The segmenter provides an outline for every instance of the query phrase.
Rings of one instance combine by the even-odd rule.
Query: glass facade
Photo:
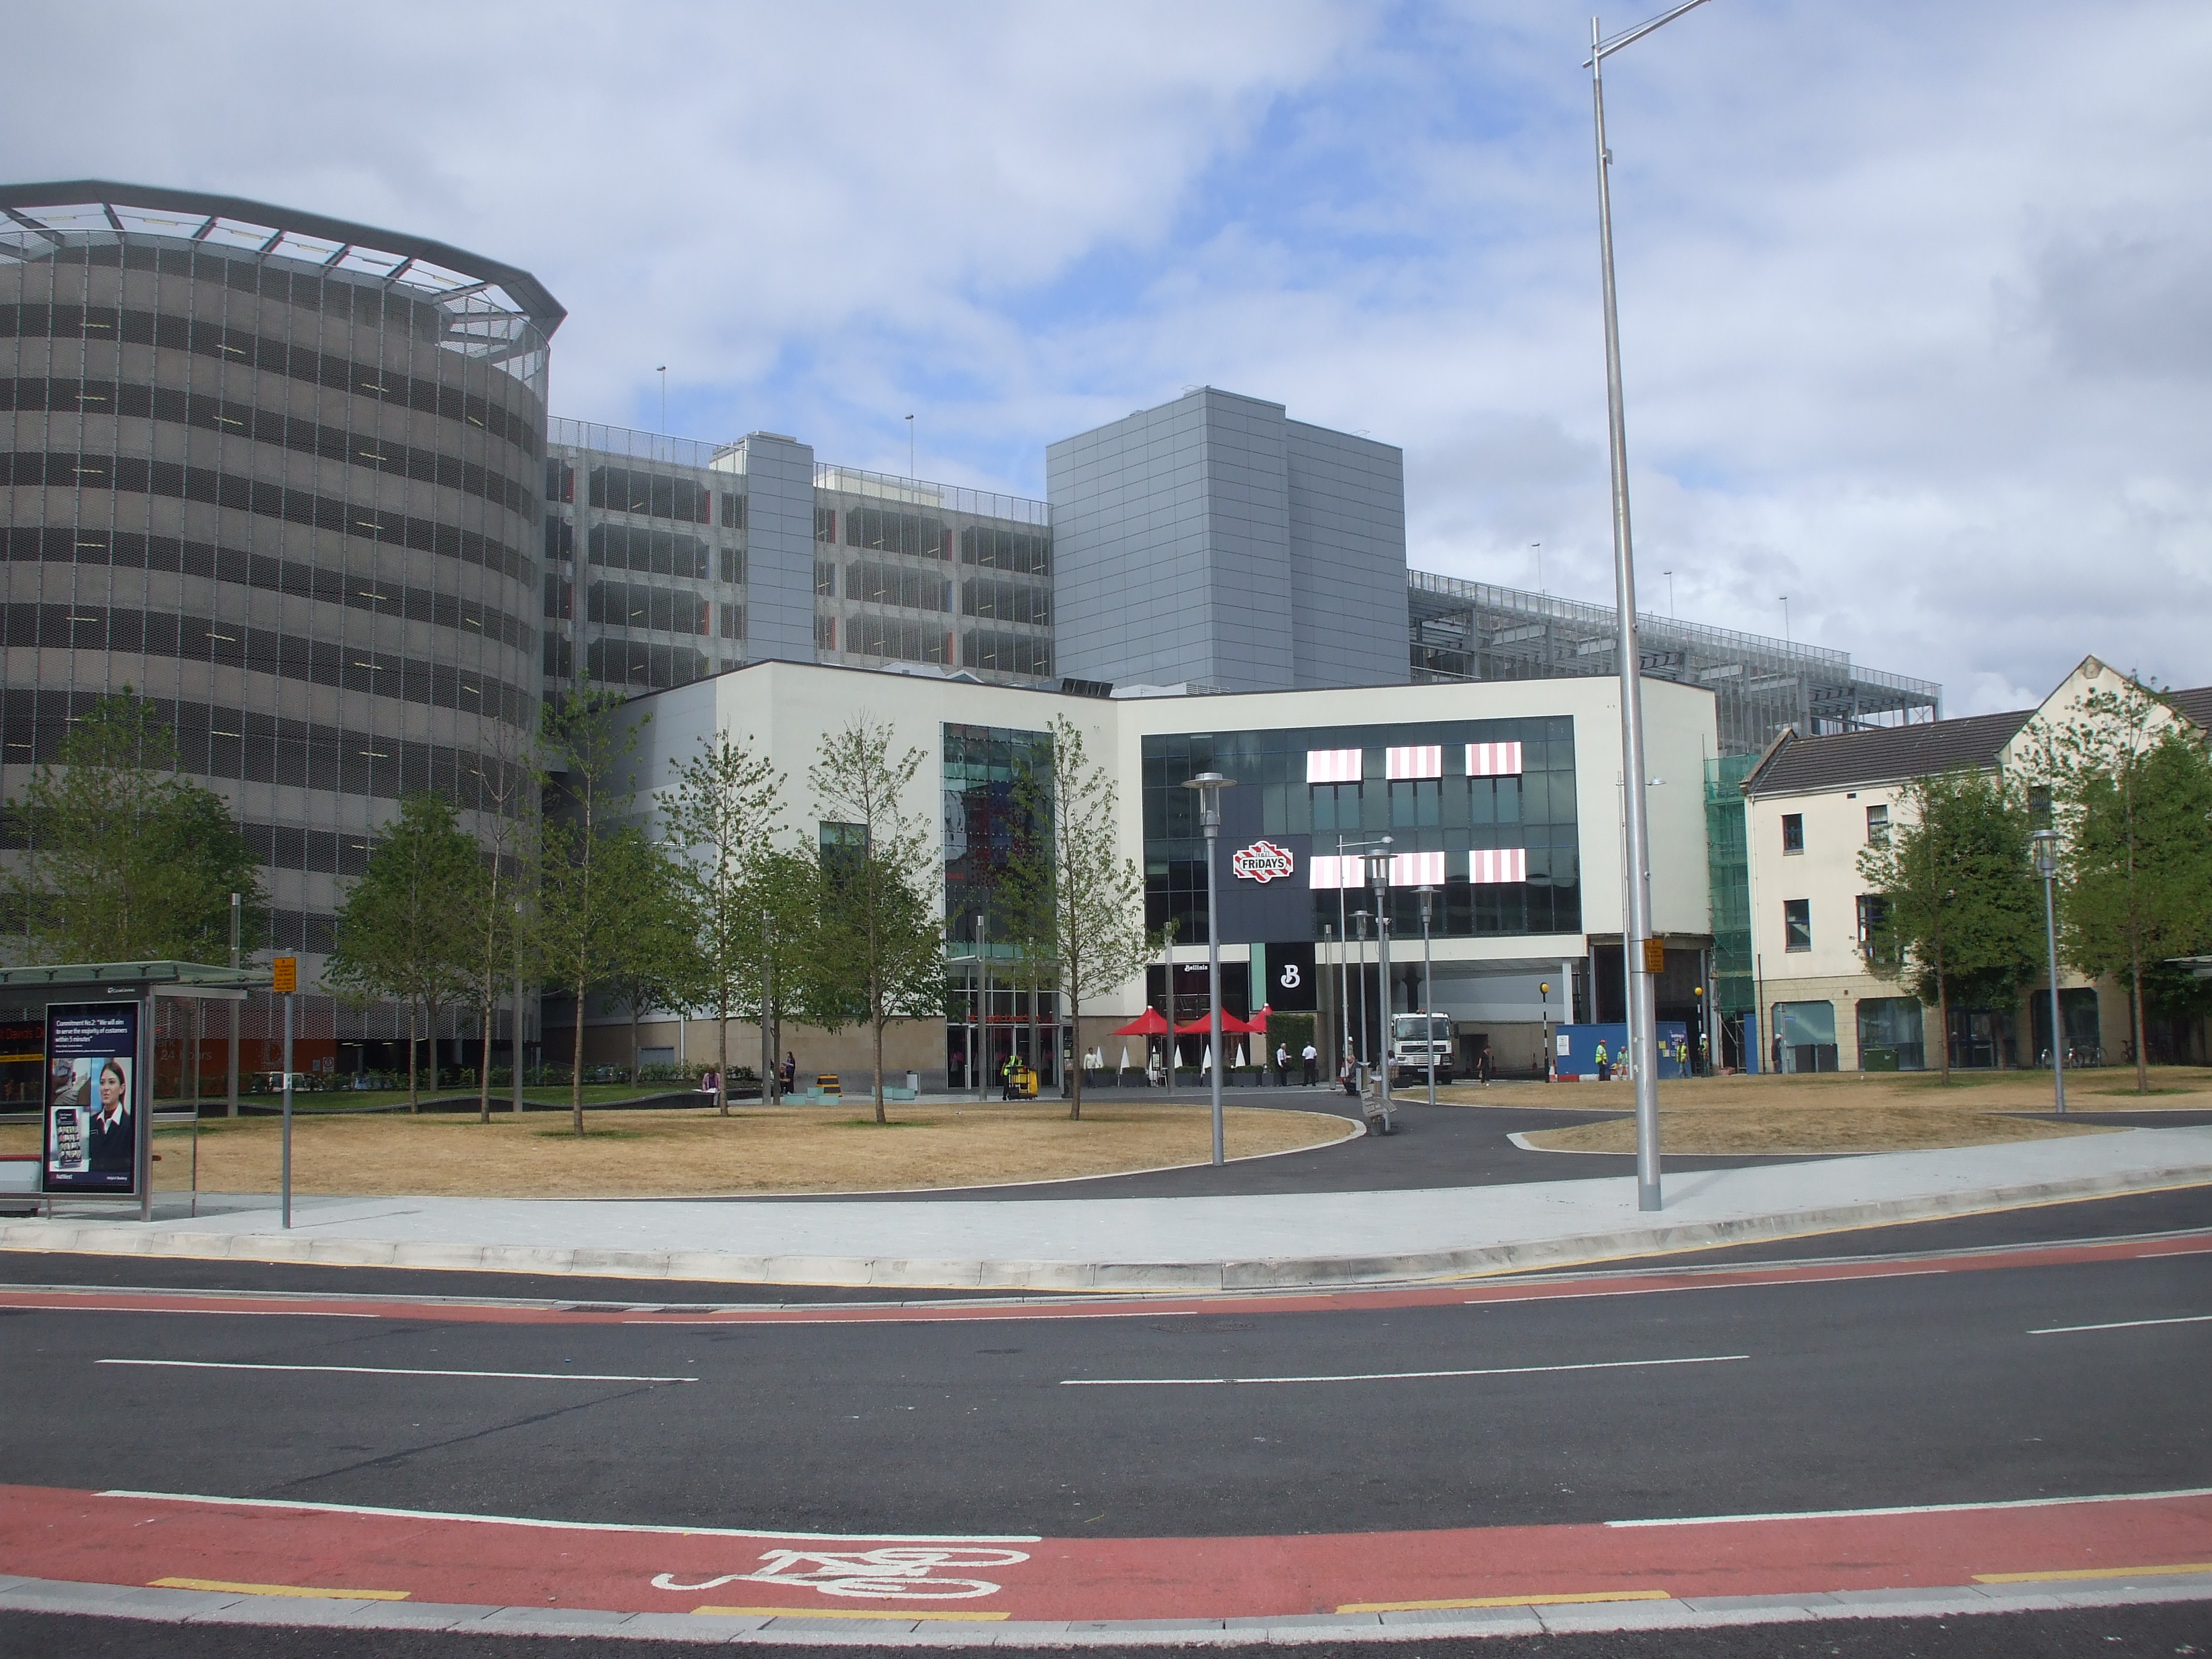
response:
[[[5,555],[0,626],[6,793],[18,793],[94,698],[129,688],[151,700],[178,735],[182,770],[211,781],[266,860],[276,945],[313,956],[329,949],[338,883],[403,792],[435,789],[473,813],[497,811],[538,702],[547,342],[561,313],[530,277],[497,266],[458,273],[418,255],[374,251],[382,237],[228,217],[240,205],[171,194],[155,209],[118,203],[71,208],[17,202],[0,228],[0,514]],[[358,1036],[386,1015],[310,1009],[310,1035]]]
[[[1026,981],[1021,963],[991,916],[991,896],[1010,860],[1043,831],[1020,800],[1017,785],[1026,773],[1049,780],[1053,745],[1049,732],[945,724],[941,737],[948,991],[947,1064],[953,1087],[975,1087],[978,1077],[991,1079],[1011,1054],[1030,1060],[1045,1083],[1055,1080],[1056,995]],[[969,1065],[970,1054],[977,1057],[980,1073]]]
[[[1565,717],[1149,736],[1142,743],[1146,925],[1158,928],[1173,921],[1179,944],[1206,940],[1205,854],[1194,793],[1181,787],[1194,775],[1212,769],[1237,783],[1224,798],[1224,837],[1255,834],[1291,845],[1297,858],[1296,889],[1309,895],[1289,932],[1269,932],[1275,940],[1317,939],[1339,923],[1339,891],[1310,889],[1308,859],[1334,856],[1337,843],[1391,836],[1393,854],[1443,854],[1434,928],[1437,938],[1579,933],[1582,916],[1573,720]],[[1518,744],[1520,771],[1510,775],[1468,775],[1467,748],[1479,744]],[[1436,776],[1389,778],[1389,750],[1431,745],[1438,750]],[[1340,781],[1308,782],[1310,752],[1350,753],[1359,776]],[[1419,933],[1415,884],[1392,890],[1393,923],[1401,938]],[[1488,874],[1518,872],[1523,879],[1471,879],[1477,864]],[[1490,853],[1520,854],[1520,858],[1480,860]]]

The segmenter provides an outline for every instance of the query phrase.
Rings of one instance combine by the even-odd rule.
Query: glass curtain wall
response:
[[[1012,860],[1036,851],[1049,826],[1039,822],[1022,780],[1048,792],[1051,775],[1051,738],[1045,732],[946,724],[941,731],[947,967],[947,1076],[954,1089],[998,1084],[1008,1058],[1019,1058],[1037,1069],[1040,1087],[1057,1081],[1059,1001],[1048,973],[1028,959],[1002,906],[994,915],[994,903]]]

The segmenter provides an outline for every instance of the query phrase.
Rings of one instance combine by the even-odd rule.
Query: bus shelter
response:
[[[168,961],[146,961],[0,969],[0,1000],[41,1011],[36,1087],[19,1091],[37,1102],[41,1127],[34,1192],[45,1199],[49,1214],[56,1198],[137,1203],[141,1220],[152,1219],[156,1000],[243,1002],[251,991],[270,989],[270,970]],[[27,1070],[30,1054],[27,1044],[13,1063]]]

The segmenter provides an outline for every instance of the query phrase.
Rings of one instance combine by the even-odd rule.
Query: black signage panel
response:
[[[131,1195],[137,1193],[137,1111],[143,1109],[136,1094],[139,1004],[50,1005],[46,1012],[45,1053],[46,1102],[41,1171],[43,1192]]]
[[[1316,1012],[1316,947],[1310,940],[1284,943],[1267,943],[1264,951],[1267,981],[1261,996],[1273,1011],[1286,1012]]]
[[[1222,796],[1222,823],[1214,880],[1223,944],[1258,944],[1272,939],[1293,939],[1311,935],[1313,910],[1309,836],[1261,835],[1261,790],[1257,786],[1224,790]]]

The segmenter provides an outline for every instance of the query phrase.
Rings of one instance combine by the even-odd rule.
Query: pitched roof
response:
[[[1990,767],[2036,711],[2029,709],[1923,724],[1810,737],[1786,734],[1745,781],[1744,793],[1750,796],[1812,793],[1938,774],[1960,767]]]
[[[2166,698],[2202,731],[2212,731],[2212,685],[2193,689],[2172,690],[2163,694]]]

